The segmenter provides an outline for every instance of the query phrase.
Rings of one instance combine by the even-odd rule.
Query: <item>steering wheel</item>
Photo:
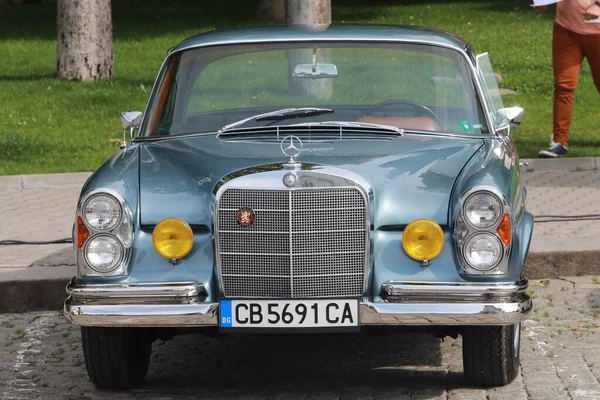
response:
[[[372,113],[378,109],[390,106],[403,105],[408,105],[412,107],[419,112],[418,116],[425,115],[430,117],[440,126],[442,126],[436,114],[428,107],[420,103],[414,101],[403,99],[390,99],[385,101],[375,104],[368,109],[365,113],[366,116],[368,116]]]

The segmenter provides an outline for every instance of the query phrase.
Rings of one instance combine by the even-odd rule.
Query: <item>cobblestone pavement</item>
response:
[[[522,325],[522,372],[513,383],[502,388],[484,389],[465,386],[462,375],[461,341],[448,338],[443,342],[429,335],[395,332],[384,336],[365,331],[355,334],[323,335],[264,335],[211,338],[195,334],[180,336],[166,343],[155,342],[147,381],[142,389],[129,392],[98,391],[89,382],[82,359],[79,329],[71,325],[57,312],[0,315],[0,399],[222,399],[447,399],[451,400],[600,399],[600,309],[600,283],[595,276],[530,282],[536,307],[534,314]]]

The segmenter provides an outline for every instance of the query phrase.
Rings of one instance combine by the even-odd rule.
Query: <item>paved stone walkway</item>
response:
[[[71,232],[75,218],[75,214],[80,188],[63,187],[55,188],[0,191],[0,215],[2,223],[0,225],[0,240],[45,241],[71,237]],[[2,268],[19,268],[28,267],[35,261],[61,250],[72,248],[71,244],[53,244],[51,245],[30,245],[0,246],[0,273]]]
[[[142,389],[129,392],[97,391],[88,380],[81,352],[79,328],[71,325],[57,312],[0,315],[0,399],[256,399],[336,399],[525,400],[600,399],[600,282],[596,276],[530,282],[536,312],[522,326],[522,372],[513,383],[504,387],[485,390],[466,386],[462,376],[461,340],[447,339],[443,342],[428,335],[412,333],[380,335],[364,331],[357,334],[323,335],[232,336],[209,338],[195,334],[180,336],[166,343],[155,342],[147,381]]]
[[[526,202],[528,210],[537,217],[530,249],[531,252],[568,251],[572,252],[600,249],[600,241],[597,236],[600,231],[600,220],[596,217],[600,216],[600,171],[544,171],[522,172],[521,177],[522,184],[528,189],[528,196]],[[544,215],[560,215],[565,216],[594,215],[586,220],[567,221],[563,219],[555,219],[556,222],[540,222],[549,218],[540,218]]]

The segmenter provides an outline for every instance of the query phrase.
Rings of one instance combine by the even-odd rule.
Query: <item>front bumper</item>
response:
[[[515,324],[527,318],[532,308],[532,302],[526,291],[528,286],[527,279],[513,283],[442,283],[420,282],[388,282],[381,287],[383,297],[374,302],[363,299],[360,304],[360,325],[506,325]],[[64,316],[74,324],[87,326],[191,327],[218,326],[218,303],[207,302],[203,285],[197,282],[118,284],[81,284],[74,278],[67,286],[68,297],[64,305]]]

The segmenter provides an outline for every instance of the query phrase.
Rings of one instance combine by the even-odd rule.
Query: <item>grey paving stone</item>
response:
[[[0,176],[0,191],[9,190],[15,190],[22,189],[23,187],[23,180],[21,176]]]
[[[537,159],[524,159],[529,165],[525,168],[525,172],[556,171],[581,171],[596,170],[596,160],[592,157],[583,157],[579,158],[561,158],[560,160],[536,158]]]
[[[78,188],[80,189],[91,174],[91,172],[81,172],[79,173],[51,174],[42,174],[22,175],[23,187],[25,189],[59,188]]]

